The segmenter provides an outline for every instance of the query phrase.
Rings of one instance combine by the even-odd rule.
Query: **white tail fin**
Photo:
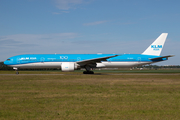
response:
[[[167,37],[168,33],[162,33],[149,47],[141,54],[150,55],[155,55],[160,56],[161,52]]]

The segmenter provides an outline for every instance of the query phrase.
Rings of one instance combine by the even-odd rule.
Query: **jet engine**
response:
[[[65,72],[68,72],[73,71],[77,68],[76,67],[74,62],[63,62],[61,65],[61,70]]]

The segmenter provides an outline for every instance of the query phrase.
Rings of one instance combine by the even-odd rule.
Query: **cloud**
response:
[[[71,47],[69,43],[79,35],[76,33],[58,33],[56,34],[18,34],[14,35],[0,36],[0,46],[1,50],[0,51],[1,59],[5,59],[5,56],[11,56],[19,54],[38,53],[48,53],[57,52],[62,48],[66,47],[67,46]]]
[[[123,22],[125,23],[121,23],[121,25],[127,25],[136,24],[133,22]]]
[[[16,45],[20,43],[21,43],[21,42],[13,40],[14,39],[3,39],[5,40],[0,40],[1,45],[0,43],[1,48],[3,46],[9,45],[7,46]]]
[[[102,24],[108,22],[106,21],[95,21],[97,22],[85,23],[82,25],[86,26],[90,26]]]
[[[18,34],[14,35],[2,36],[0,38],[0,42],[3,43],[14,43],[27,42],[25,43],[37,42],[38,39],[40,41],[38,42],[48,40],[50,40],[48,39],[55,40],[69,39],[77,37],[77,33],[58,33],[56,34]]]
[[[79,4],[82,4],[83,2],[83,0],[54,0],[56,4],[56,7],[59,9],[64,10],[68,10],[73,8],[73,9],[77,8],[75,6]]]
[[[69,11],[63,11],[59,12],[55,12],[51,13],[57,15],[65,13],[69,13]]]

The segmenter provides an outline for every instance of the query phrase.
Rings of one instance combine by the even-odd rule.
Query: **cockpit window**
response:
[[[7,61],[10,61],[10,59],[7,59]]]

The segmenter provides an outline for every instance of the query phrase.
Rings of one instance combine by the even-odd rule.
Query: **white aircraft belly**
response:
[[[148,62],[102,62],[103,65],[104,63],[104,67],[132,67],[141,65],[148,64]]]
[[[11,65],[11,67],[22,68],[60,68],[61,66],[61,62],[41,62],[37,63],[33,63],[23,64],[15,65]]]
[[[40,62],[38,63],[31,63],[25,64],[11,65],[11,67],[20,68],[61,68],[61,66],[62,62]],[[104,62],[100,63],[97,63],[97,66],[96,67],[100,68],[104,68],[108,67],[106,68],[110,68],[117,67],[115,68],[122,67],[132,67],[142,65],[150,63],[148,62]]]

